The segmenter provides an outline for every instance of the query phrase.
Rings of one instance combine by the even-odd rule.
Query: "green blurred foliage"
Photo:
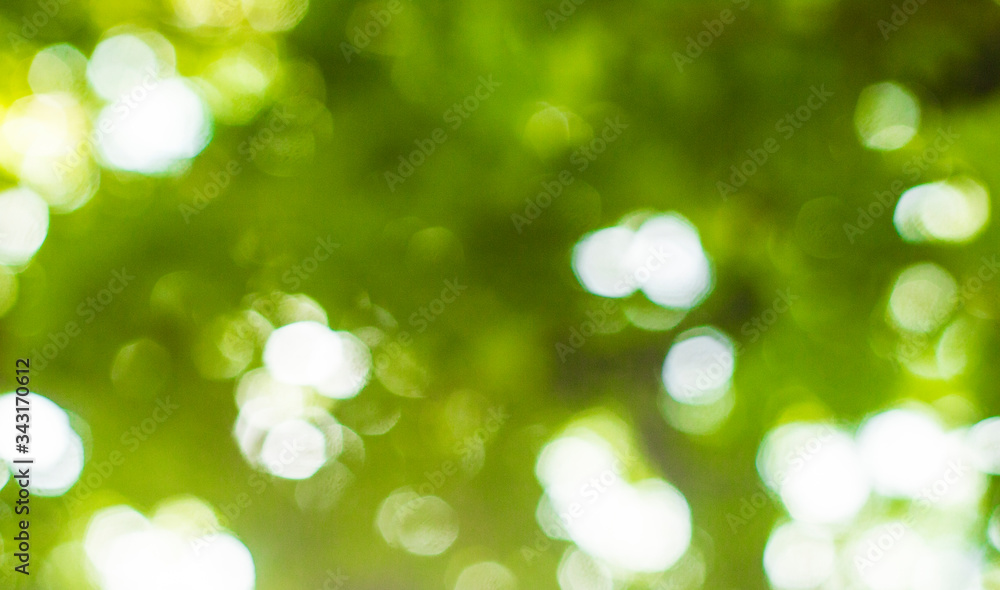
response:
[[[323,306],[334,329],[354,330],[373,325],[414,337],[385,379],[374,379],[356,399],[337,403],[332,413],[347,426],[361,431],[373,416],[400,415],[385,434],[364,436],[364,460],[349,465],[354,481],[333,505],[306,511],[297,506],[295,481],[271,484],[231,526],[255,557],[259,589],[319,587],[328,568],[344,567],[354,588],[441,588],[455,551],[505,561],[526,588],[556,588],[555,569],[563,550],[550,550],[528,565],[519,551],[537,535],[534,463],[541,446],[576,413],[604,406],[628,422],[653,472],[673,483],[687,497],[698,532],[711,540],[706,588],[766,588],[760,554],[780,507],[770,505],[735,534],[725,518],[760,486],[753,460],[762,437],[775,423],[802,408],[851,423],[903,396],[932,402],[952,393],[967,397],[984,416],[998,413],[995,327],[1000,286],[988,283],[972,302],[981,335],[976,365],[951,381],[918,380],[877,349],[887,294],[900,269],[917,261],[934,260],[961,281],[998,249],[995,223],[972,243],[948,247],[902,243],[887,212],[852,244],[840,229],[896,180],[912,185],[901,170],[941,129],[954,128],[960,139],[920,180],[970,172],[995,192],[1000,185],[997,135],[1000,130],[1000,7],[991,1],[929,2],[885,40],[877,24],[892,14],[892,2],[813,0],[752,2],[681,72],[673,57],[731,2],[582,3],[552,30],[545,12],[559,10],[557,2],[408,2],[390,33],[346,61],[341,45],[353,36],[357,3],[316,0],[298,26],[286,33],[261,33],[245,25],[220,29],[185,29],[169,2],[71,1],[25,46],[2,48],[1,104],[29,94],[26,71],[36,50],[67,41],[88,56],[107,30],[125,23],[159,31],[175,46],[180,73],[202,77],[215,58],[251,39],[269,48],[279,60],[277,78],[250,121],[229,125],[217,119],[211,144],[180,174],[157,178],[104,170],[96,197],[76,212],[53,215],[45,244],[20,276],[18,301],[0,321],[0,358],[13,359],[38,349],[78,315],[78,304],[105,287],[113,270],[125,267],[137,278],[34,379],[35,387],[89,424],[86,475],[154,405],[160,391],[173,397],[181,408],[80,506],[66,511],[61,499],[38,499],[36,556],[80,535],[94,509],[123,501],[146,511],[166,497],[191,493],[218,507],[231,503],[253,474],[234,443],[234,379],[207,379],[197,366],[201,339],[217,317],[233,317],[251,292],[301,291]],[[555,348],[602,303],[579,285],[570,268],[570,250],[580,237],[637,210],[678,211],[697,226],[716,270],[712,295],[670,331],[646,331],[627,324],[618,332],[596,336],[561,363]],[[450,478],[439,492],[461,515],[461,535],[450,553],[427,559],[387,547],[372,523],[383,499],[398,486],[422,484],[468,433],[454,429],[454,405],[467,394],[473,413],[503,406],[510,420],[486,445],[484,467],[476,476]],[[702,323],[720,327],[740,343],[734,413],[717,434],[696,438],[671,429],[658,409],[662,360],[675,334]],[[917,93],[923,113],[920,135],[900,151],[882,154],[864,148],[853,131],[854,107],[864,86],[894,79]],[[715,184],[775,132],[775,125],[821,84],[834,94],[735,195],[722,199]],[[238,146],[265,127],[271,108],[293,109],[294,123],[259,159],[243,162]],[[625,120],[628,129],[581,173],[569,158],[610,117]],[[575,182],[521,232],[512,221],[561,170],[572,170]],[[384,175],[440,126],[448,138],[392,192]],[[742,328],[768,306],[779,288],[799,295],[794,308],[751,344]],[[455,278],[469,288],[418,334],[411,318]],[[245,165],[207,206],[186,221],[181,211],[235,157]],[[500,86],[455,130],[445,121],[447,111],[475,91],[481,77],[492,77]],[[122,347],[140,339],[157,347],[117,388],[111,370]],[[293,291],[286,274],[328,236],[340,247]],[[21,0],[3,5],[0,34],[8,39],[39,5]],[[392,380],[423,383],[419,398],[395,395]]]

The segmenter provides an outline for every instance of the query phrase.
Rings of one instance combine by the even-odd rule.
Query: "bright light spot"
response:
[[[288,479],[305,479],[313,475],[328,459],[326,451],[326,439],[323,432],[306,421],[297,419],[283,422],[270,429],[263,441],[261,452],[261,461],[271,474]]]
[[[581,284],[591,293],[607,297],[619,298],[628,296],[640,288],[650,301],[666,308],[686,310],[698,305],[711,291],[713,280],[711,264],[702,247],[697,230],[685,218],[672,213],[650,217],[635,231],[623,226],[606,228],[584,236],[574,248],[572,259],[573,270]]]
[[[279,72],[280,62],[276,55],[269,49],[259,44],[251,42],[229,52],[208,66],[203,75],[214,91],[209,93],[208,100],[219,120],[228,124],[248,124],[264,105],[267,91]]]
[[[928,474],[928,482],[915,494],[916,498],[930,499],[932,508],[947,512],[964,514],[975,513],[980,505],[989,483],[986,477],[976,469],[975,451],[968,443],[968,429],[956,429],[945,433],[941,441],[943,459],[941,459],[936,473]],[[934,460],[938,455],[928,456],[928,461]]]
[[[947,463],[946,435],[937,420],[923,412],[905,409],[897,409],[880,413],[866,420],[859,430],[857,438],[863,461],[876,491],[884,496],[916,498],[922,490],[943,474]]]
[[[940,327],[956,307],[958,288],[956,281],[947,271],[933,263],[920,263],[909,267],[902,272],[894,285],[890,296],[888,314],[891,321],[898,329],[918,333],[929,333]]]
[[[915,587],[919,590],[952,590],[958,588],[972,590],[977,590],[989,588],[989,584],[984,584],[981,573],[983,562],[978,550],[969,550],[955,547],[950,540],[943,543],[937,541],[928,550],[927,557],[918,564],[916,574],[918,581]]]
[[[827,424],[796,422],[781,425],[771,430],[764,438],[758,450],[756,461],[758,471],[765,484],[775,492],[779,492],[790,473],[800,470],[807,460],[820,452],[825,442],[831,439],[834,433],[833,427]]]
[[[974,180],[963,177],[947,181],[918,185],[904,192],[900,198],[894,214],[894,225],[904,241],[912,243],[931,242],[961,243],[974,239],[986,226],[990,217],[990,199],[986,188]]]
[[[87,59],[81,52],[71,45],[67,44],[59,44],[47,47],[39,51],[32,60],[28,75],[28,81],[32,91],[36,94],[55,92],[74,93],[82,85],[87,65]]]
[[[616,458],[612,449],[602,438],[595,436],[584,438],[577,436],[564,436],[553,441],[545,446],[539,455],[536,465],[536,475],[545,488],[547,495],[559,504],[569,504],[581,501],[587,481],[595,477],[599,480],[603,479],[606,485],[620,483],[621,474],[625,468],[624,464]]]
[[[146,32],[139,36],[131,34],[118,35],[101,41],[94,50],[87,69],[87,77],[96,93],[107,101],[119,102],[137,88],[156,84],[159,79],[172,73],[175,58],[172,45],[158,33]]]
[[[625,318],[634,326],[643,330],[661,332],[670,330],[677,326],[687,315],[687,310],[668,309],[651,302],[646,298],[635,298],[624,302],[622,308]],[[620,331],[624,326],[620,326],[620,321],[616,321],[608,327],[615,331]]]
[[[151,526],[144,516],[128,506],[115,506],[98,511],[91,519],[86,531],[84,542],[85,552],[92,563],[99,569],[106,566],[111,566],[113,558],[111,551],[111,544],[119,537],[150,530]]]
[[[758,468],[765,483],[778,492],[790,515],[801,523],[828,524],[844,522],[851,519],[866,503],[870,493],[870,485],[853,440],[846,433],[823,424],[795,423],[780,426],[766,436],[758,453]]]
[[[729,391],[735,364],[735,349],[731,340],[723,333],[713,327],[703,327],[690,330],[679,335],[667,354],[662,371],[662,379],[668,394],[678,402],[695,405],[710,404],[720,399]]]
[[[275,379],[284,383],[295,385],[312,386],[322,395],[336,399],[346,399],[356,396],[369,381],[372,370],[372,353],[364,342],[348,332],[336,332],[315,321],[300,321],[280,328],[272,332],[265,345],[264,352],[264,364]]]
[[[628,296],[638,288],[634,281],[628,281],[628,269],[625,265],[625,258],[632,244],[633,231],[622,227],[612,227],[597,231],[586,236],[574,247],[572,259],[573,269],[582,285],[590,292],[596,295],[618,298]]]
[[[279,397],[280,390],[271,389],[264,392],[257,397],[250,398],[241,405],[234,429],[234,433],[240,446],[247,458],[256,463],[259,458],[260,446],[266,433],[276,425],[285,421],[301,417],[306,413],[306,407],[303,395],[292,395]],[[267,395],[272,392],[276,395]]]
[[[376,523],[381,535],[390,546],[399,547],[415,555],[429,556],[441,554],[449,548],[457,538],[459,530],[458,514],[444,500],[436,496],[420,496],[409,488],[400,488],[389,495],[380,507]]]
[[[70,435],[62,455],[54,463],[42,466],[36,463],[34,470],[30,487],[34,493],[40,496],[60,496],[72,488],[79,478],[84,466],[84,451],[82,441],[75,431],[69,430]]]
[[[343,452],[348,431],[323,409],[308,405],[306,393],[302,388],[271,383],[268,377],[257,372],[241,380],[237,393],[238,399],[244,395],[234,429],[234,434],[242,452],[251,465],[288,479],[304,479],[310,477],[323,465],[339,456]]]
[[[541,529],[549,538],[567,541],[572,540],[565,528],[565,522],[569,520],[569,514],[559,514],[550,496],[544,493],[539,500],[535,512],[536,521]],[[560,505],[566,504],[561,501]]]
[[[455,590],[517,590],[517,580],[513,573],[506,567],[496,562],[483,562],[466,567],[461,573],[456,581]]]
[[[27,154],[21,163],[20,176],[22,183],[35,189],[44,198],[54,211],[62,213],[71,212],[83,206],[96,194],[100,181],[100,171],[96,164],[86,152],[82,138],[76,145],[76,150],[58,156],[48,157]]]
[[[2,130],[4,138],[14,151],[27,157],[50,157],[65,154],[72,146],[73,125],[70,120],[73,116],[76,103],[65,95],[33,95],[17,100],[5,114]]]
[[[95,48],[87,70],[87,77],[96,93],[106,100],[112,101],[142,83],[143,77],[154,78],[159,76],[159,66],[155,51],[134,35],[120,35],[103,41]]]
[[[661,410],[668,423],[676,430],[692,435],[709,435],[718,431],[725,423],[731,414],[735,404],[735,396],[730,388],[721,398],[708,404],[696,405],[678,402],[667,396],[661,397]]]
[[[457,539],[458,525],[457,513],[442,499],[436,496],[424,496],[412,512],[401,515],[399,522],[398,537],[401,546],[408,552],[419,555],[437,555],[446,550]]]
[[[862,535],[860,539],[853,543],[849,552],[850,561],[853,565],[853,570],[862,583],[871,590],[908,590],[921,587],[920,582],[921,564],[932,557],[923,538],[916,532],[901,522],[891,522],[871,528]]]
[[[208,108],[197,92],[186,82],[178,78],[158,80],[152,78],[130,89],[127,95],[102,110],[96,123],[97,130],[102,131],[98,145],[100,155],[109,166],[119,169],[148,174],[169,172],[182,162],[194,157],[204,149],[211,137],[212,123]]]
[[[275,380],[265,368],[258,368],[244,374],[238,382],[236,392],[236,403],[241,408],[247,403],[254,400],[261,400],[256,403],[293,405],[299,408],[304,408],[306,391],[303,387],[284,383]]]
[[[20,177],[22,184],[35,190],[51,205],[62,211],[74,210],[89,200],[99,184],[99,173],[88,152],[87,135],[90,129],[90,118],[75,98],[65,93],[30,95],[16,101],[6,113],[2,128],[2,136],[10,150],[4,150],[5,166]]]
[[[773,588],[784,590],[805,590],[820,586],[833,575],[836,564],[836,550],[832,535],[822,528],[792,522],[781,525],[772,531],[765,548],[763,559],[764,569]]]
[[[173,521],[171,526],[160,526],[158,517],[151,522],[130,507],[116,506],[97,512],[91,520],[84,538],[85,551],[96,572],[97,581],[103,590],[131,590],[135,588],[147,588],[151,590],[166,590],[174,588],[197,590],[253,590],[256,584],[253,559],[246,547],[228,532],[212,532],[201,535],[199,527]]]
[[[970,449],[975,467],[982,472],[994,475],[1000,475],[1000,417],[990,417],[978,423],[970,429],[967,435],[967,443]]]
[[[329,326],[327,313],[321,305],[309,296],[302,294],[295,294],[273,293],[270,298],[272,303],[277,302],[276,307],[273,311],[273,321],[276,326],[309,321]],[[267,305],[267,299],[259,299],[262,308]]]
[[[218,518],[212,507],[202,500],[194,496],[178,496],[169,499],[158,505],[151,520],[154,526],[200,536],[203,532],[215,530],[220,526]]]
[[[686,219],[676,214],[653,216],[644,222],[637,231],[626,258],[625,264],[633,280],[651,301],[667,308],[689,309],[699,304],[711,290],[713,282],[711,264],[703,249],[697,229]]]
[[[277,32],[290,30],[296,26],[306,14],[309,4],[309,0],[242,0],[243,11],[248,21],[254,29],[264,32]]]
[[[686,551],[691,539],[690,511],[684,496],[663,480],[651,479],[632,484],[621,479],[626,466],[616,459],[610,445],[593,432],[586,436],[565,436],[550,443],[541,451],[536,467],[536,475],[545,488],[545,497],[559,516],[559,526],[583,551],[615,567],[632,572],[660,572],[672,566]]]
[[[30,453],[25,455],[16,452],[14,444],[0,445],[0,457],[13,468],[15,459],[30,458],[34,460],[30,489],[32,493],[41,496],[59,496],[66,492],[77,480],[83,468],[83,446],[80,437],[70,426],[68,414],[58,405],[42,395],[32,392],[29,397],[31,406]],[[0,396],[0,422],[7,424],[16,425],[15,392]]]
[[[265,366],[278,381],[296,385],[318,385],[332,380],[344,361],[344,340],[336,333],[318,322],[306,321],[293,323],[277,329],[271,334],[265,346],[263,357]]]
[[[899,149],[907,144],[916,134],[920,126],[921,110],[917,98],[905,88],[893,82],[884,82],[864,88],[859,97],[854,118],[855,128],[864,145],[869,148],[884,151]]]
[[[325,396],[336,399],[346,399],[354,397],[363,389],[370,379],[372,367],[372,357],[371,352],[365,343],[353,335],[347,332],[336,332],[342,343],[341,353],[342,359],[334,373],[326,380],[316,385],[317,391]]]
[[[574,548],[569,548],[563,556],[558,567],[557,577],[561,590],[614,590],[614,581],[612,573],[606,565],[584,553]]]
[[[220,27],[231,27],[240,24],[243,18],[242,12],[239,8],[239,3],[232,0],[171,0],[179,21],[189,28],[205,26]]]
[[[255,574],[252,556],[246,546],[235,537],[228,534],[212,534],[203,539],[206,545],[197,557],[195,567],[201,571],[200,583],[205,590],[227,589],[236,590],[252,590],[255,586]]]
[[[614,486],[590,509],[585,509],[582,517],[570,521],[568,528],[571,538],[586,552],[620,568],[635,572],[660,572],[672,566],[688,548],[691,538],[691,517],[687,501],[677,490],[662,480],[649,479],[630,486]]]
[[[30,189],[19,187],[0,192],[0,264],[18,266],[26,263],[33,257],[44,241],[48,231],[49,217],[48,207],[44,200]]]

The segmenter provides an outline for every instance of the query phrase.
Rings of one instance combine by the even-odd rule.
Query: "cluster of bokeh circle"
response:
[[[0,193],[0,317],[18,300],[18,276],[46,241],[50,214],[72,213],[94,197],[106,172],[162,177],[181,175],[211,141],[216,124],[248,124],[274,103],[281,70],[318,76],[308,65],[286,63],[266,36],[290,30],[304,17],[309,2],[241,0],[222,12],[188,0],[173,2],[180,26],[199,31],[242,25],[263,35],[219,55],[198,77],[180,74],[174,45],[160,33],[134,28],[110,30],[89,57],[68,43],[44,47],[34,55],[27,77],[32,93],[2,111],[0,162],[21,184]],[[764,486],[788,513],[771,531],[761,562],[774,589],[801,590],[857,583],[872,590],[972,587],[997,570],[977,549],[988,477],[1000,473],[1000,418],[975,419],[975,408],[962,396],[949,396],[931,404],[904,399],[853,426],[837,423],[822,407],[791,407],[760,443],[756,464]],[[344,330],[335,328],[319,303],[302,294],[255,293],[234,314],[218,318],[204,330],[194,361],[207,379],[233,380],[238,416],[232,432],[245,461],[263,473],[297,483],[295,499],[303,507],[316,500],[309,483],[321,473],[341,491],[355,475],[346,465],[364,462],[364,435],[386,432],[399,416],[391,414],[361,434],[341,424],[334,415],[338,403],[354,398],[375,378],[394,390],[390,375],[380,375],[371,351],[388,339],[381,329]],[[600,410],[570,420],[539,454],[534,471],[543,490],[535,516],[546,535],[569,543],[556,572],[562,590],[608,589],[680,569],[693,586],[705,581],[705,561],[685,495],[646,464],[626,422]],[[595,296],[629,302],[623,312],[634,328],[664,332],[678,327],[713,291],[716,269],[696,226],[679,212],[634,211],[614,224],[582,236],[572,251],[572,268],[581,286]],[[152,577],[180,587],[246,590],[255,587],[254,562],[244,544],[220,524],[215,509],[195,497],[168,498],[147,516],[124,504],[102,509],[91,517],[82,543],[98,584],[107,589],[136,588]],[[887,288],[885,322],[895,335],[891,355],[910,373],[926,380],[948,380],[967,371],[974,356],[975,318],[962,304],[987,280],[981,273],[962,282],[940,264],[925,260],[902,269]],[[723,428],[736,404],[737,343],[727,332],[710,324],[682,329],[666,351],[660,375],[662,415],[672,427],[696,438]],[[990,198],[986,183],[967,171],[910,185],[886,201],[877,198],[861,208],[844,235],[851,243],[893,207],[892,223],[906,244],[968,244],[981,234],[989,222]],[[372,521],[387,544],[418,556],[440,555],[453,546],[459,534],[459,515],[443,498],[404,486],[388,494]],[[62,496],[76,484],[83,469],[88,425],[41,394],[33,394],[34,462],[32,494]],[[887,81],[865,88],[858,98],[853,126],[863,146],[882,153],[905,149],[922,138],[920,100],[901,83]],[[490,560],[469,565],[455,576],[456,589],[517,587],[512,568]],[[163,347],[146,340],[123,345],[112,372],[117,383],[137,356],[162,358]],[[918,159],[932,169],[952,144],[926,129]],[[0,396],[0,423],[13,423],[14,394]],[[984,536],[1000,547],[1000,516],[993,516]],[[185,277],[170,274],[159,281],[154,297]],[[810,253],[824,257],[837,249],[810,242]],[[803,207],[804,224],[826,204]],[[4,445],[0,458],[9,464],[15,458]]]
[[[998,417],[980,419],[974,398],[956,391],[931,403],[905,395],[855,425],[841,423],[829,408],[811,398],[786,408],[760,443],[756,464],[763,487],[747,495],[726,520],[736,535],[771,502],[777,502],[787,514],[776,522],[761,557],[768,583],[777,590],[865,588],[870,590],[976,588],[1000,575],[1000,565],[980,550],[984,538],[1000,551],[1000,516],[992,516],[985,530],[981,512],[990,476],[997,474]],[[966,165],[958,165],[953,129],[922,129],[920,99],[901,83],[886,80],[863,89],[857,101],[853,127],[862,146],[883,154],[903,149],[908,157],[899,180],[848,217],[842,201],[827,196],[805,204],[796,225],[800,245],[807,254],[823,258],[838,258],[884,215],[905,244],[964,245],[980,236],[989,223],[990,192]],[[593,586],[560,573],[562,589],[609,588],[642,572],[686,569],[705,552],[692,537],[693,526],[684,496],[668,484],[672,499],[662,498],[661,511],[673,506],[672,520],[639,522],[618,538],[609,519],[600,530],[586,525],[615,510],[611,497],[586,503],[587,483],[605,471],[627,481],[629,475],[613,468],[616,460],[604,427],[588,428],[573,424],[539,456],[539,478],[546,490],[538,521],[555,538],[571,540],[591,561],[588,572],[603,571],[606,584]],[[584,235],[573,249],[572,266],[580,285],[595,296],[626,299],[638,292],[665,310],[656,322],[629,316],[635,328],[659,331],[672,329],[712,291],[714,269],[693,225],[677,213],[638,212],[627,215],[618,225]],[[984,257],[981,266],[960,281],[938,262],[926,261],[905,266],[887,286],[883,324],[893,336],[881,352],[915,378],[944,385],[972,367],[981,331],[978,322],[991,316],[969,304],[996,272],[996,264]],[[676,336],[663,361],[661,410],[670,426],[695,438],[718,431],[733,411],[736,357],[742,346],[717,327],[705,325],[688,328]],[[601,541],[659,548],[656,566],[628,565]],[[830,224],[836,218],[835,234],[813,230]],[[613,522],[629,522],[621,506]],[[634,548],[629,557],[638,559],[644,554]]]

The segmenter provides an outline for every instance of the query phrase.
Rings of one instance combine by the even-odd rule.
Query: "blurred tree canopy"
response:
[[[961,299],[969,361],[953,375],[930,375],[899,354],[887,307],[900,271],[926,261],[946,270],[962,289],[999,250],[995,222],[964,240],[905,240],[895,220],[900,193],[919,184],[969,177],[991,196],[1000,186],[1000,6],[990,0],[903,2],[792,0],[729,2],[484,2],[279,0],[15,1],[0,8],[4,187],[29,186],[51,205],[46,235],[30,262],[0,265],[0,331],[4,384],[13,383],[13,358],[33,357],[35,390],[65,408],[84,445],[85,465],[75,488],[58,497],[35,499],[33,555],[44,575],[4,578],[4,588],[82,588],[86,566],[80,541],[94,512],[121,503],[148,515],[164,499],[192,494],[211,506],[253,555],[258,588],[319,588],[340,568],[350,588],[450,588],[467,563],[502,562],[524,588],[554,588],[567,541],[525,556],[538,540],[538,453],[572,418],[604,412],[621,421],[640,458],[633,474],[665,479],[687,499],[703,574],[673,582],[676,588],[768,588],[761,555],[785,509],[773,498],[737,528],[732,519],[762,487],[756,459],[761,441],[779,422],[820,419],[854,428],[863,418],[906,399],[933,406],[950,428],[998,414],[995,322],[1000,312],[1000,282],[985,280]],[[82,149],[90,169],[68,206],[28,169],[18,142],[54,134],[50,126],[15,126],[19,100],[57,90],[72,96],[82,130],[94,129],[105,101],[94,91],[95,47],[117,34],[153,35],[169,43],[157,55],[207,106],[205,146],[159,170],[131,170],[94,142]],[[308,480],[262,479],[236,441],[238,382],[261,365],[265,335],[290,319],[320,318],[334,330],[352,333],[372,350],[372,378],[356,397],[315,402],[347,429],[339,461]],[[696,227],[712,270],[710,293],[689,310],[668,310],[639,295],[612,299],[589,292],[574,273],[573,249],[586,234],[636,217],[675,211]],[[722,425],[704,436],[680,431],[664,415],[663,358],[679,334],[710,324],[736,344],[732,408]],[[375,523],[392,490],[428,484],[457,514],[459,535],[446,551],[428,557],[391,547]],[[892,150],[867,146],[860,96],[888,81],[916,100],[915,136]],[[178,409],[133,449],[128,435],[167,395]],[[91,60],[86,75],[67,58],[47,70],[37,63],[41,49],[67,43]],[[987,548],[986,521],[997,493],[992,484],[977,505],[978,546]],[[146,144],[166,146],[173,124],[139,130]],[[108,301],[102,299],[117,271],[135,277]],[[126,457],[107,477],[97,467],[116,450]],[[638,578],[614,587],[651,588],[654,579]],[[789,313],[768,313],[785,292]],[[0,495],[10,509],[16,496],[11,483]],[[4,518],[4,544],[14,535],[13,519]]]

